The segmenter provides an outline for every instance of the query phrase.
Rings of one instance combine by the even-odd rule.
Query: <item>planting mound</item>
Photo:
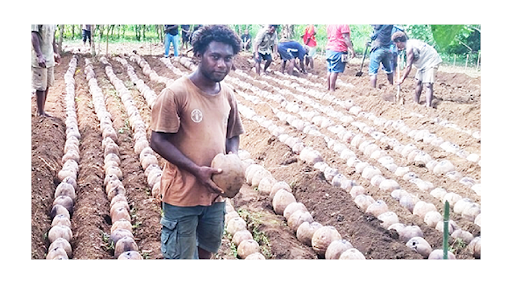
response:
[[[225,81],[234,88],[241,110],[248,112],[241,117],[247,134],[241,135],[240,148],[244,159],[260,165],[271,174],[254,185],[246,182],[236,196],[229,200],[258,244],[260,253],[267,259],[315,259],[325,257],[299,240],[283,215],[275,213],[270,195],[262,191],[263,187],[282,180],[288,184],[297,202],[303,203],[314,220],[324,226],[331,226],[367,259],[422,259],[426,257],[407,246],[402,229],[407,226],[418,226],[424,239],[434,250],[442,248],[442,234],[433,223],[426,223],[426,213],[416,213],[413,206],[420,201],[432,204],[430,208],[441,213],[444,200],[448,199],[453,210],[457,201],[468,199],[472,203],[458,213],[452,212],[454,227],[470,234],[449,238],[450,249],[457,259],[475,259],[469,242],[481,234],[479,223],[480,193],[480,112],[481,106],[480,79],[440,69],[434,89],[434,108],[426,108],[423,94],[420,106],[413,102],[414,83],[411,77],[400,88],[405,98],[404,106],[394,103],[397,88],[388,84],[383,73],[379,73],[377,89],[371,88],[367,74],[356,77],[360,62],[351,62],[344,73],[338,77],[340,87],[330,96],[325,95],[325,59],[319,55],[315,60],[315,69],[308,75],[296,73],[291,77],[278,74],[280,63],[272,63],[269,75],[257,76],[252,68],[250,53],[241,53],[236,59],[236,68]],[[166,84],[190,72],[195,60],[191,58],[181,63],[174,59],[164,62],[158,46],[124,45],[109,47],[113,53],[102,62],[73,46],[68,46],[60,64],[55,69],[55,85],[50,88],[46,109],[52,118],[36,117],[35,97],[32,98],[32,202],[32,259],[45,259],[51,242],[46,238],[52,225],[51,211],[56,187],[61,183],[57,175],[62,168],[66,137],[66,109],[62,98],[66,91],[64,76],[74,52],[78,60],[75,73],[75,106],[80,136],[76,194],[71,221],[73,259],[115,259],[115,249],[109,241],[113,222],[110,213],[111,202],[105,190],[105,151],[102,144],[103,137],[85,72],[85,57],[90,60],[117,138],[119,162],[133,235],[140,255],[145,259],[160,259],[160,206],[153,193],[158,184],[148,184],[150,169],[156,182],[159,176],[154,167],[141,164],[141,154],[135,150],[135,128],[119,92],[105,71],[111,65],[114,74],[128,90],[146,128],[146,136],[150,136],[151,92],[158,95]],[[387,210],[395,213],[399,223],[393,229],[383,226],[382,217],[373,214],[354,201],[362,199],[362,195],[371,196],[373,201],[386,203]],[[241,258],[231,244],[231,236],[226,233],[220,251],[214,256],[218,259]],[[141,81],[134,82],[125,64],[116,58],[123,58]],[[133,49],[148,64],[144,67],[133,59]],[[454,167],[443,172],[442,164]],[[141,92],[142,82],[150,91]],[[162,158],[158,156],[158,165],[163,168]]]

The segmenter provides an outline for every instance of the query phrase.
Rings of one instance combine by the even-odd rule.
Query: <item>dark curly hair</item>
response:
[[[237,34],[233,30],[228,27],[224,25],[205,25],[197,30],[193,35],[192,40],[192,45],[194,54],[198,53],[203,54],[206,50],[211,41],[215,41],[225,43],[231,45],[233,49],[234,55],[238,54],[241,48],[241,40]]]
[[[395,42],[406,42],[408,38],[406,34],[404,32],[398,31],[392,35],[392,41]]]

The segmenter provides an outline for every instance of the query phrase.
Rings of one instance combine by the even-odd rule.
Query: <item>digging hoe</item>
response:
[[[401,86],[402,85],[398,84],[397,91],[397,93],[395,97],[395,102],[402,105],[404,104],[404,100],[403,96],[400,92],[401,88]],[[397,80],[400,80],[400,57],[399,55],[397,62]]]
[[[368,43],[367,42],[366,47],[363,57],[360,68],[360,72],[359,70],[356,74],[357,78],[358,77],[362,76],[363,74],[362,70],[364,62],[367,52],[368,48],[370,44]]]

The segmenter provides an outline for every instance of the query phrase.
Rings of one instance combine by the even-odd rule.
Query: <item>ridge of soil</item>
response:
[[[73,259],[114,259],[113,251],[105,240],[110,232],[109,202],[104,189],[103,154],[101,144],[102,137],[84,72],[85,58],[92,60],[98,83],[106,98],[106,104],[119,138],[121,166],[134,226],[134,236],[142,255],[148,259],[161,259],[160,244],[160,208],[152,197],[137,155],[133,152],[133,137],[126,112],[101,63],[77,46],[70,46],[63,55],[61,64],[55,67],[55,85],[50,88],[46,110],[53,117],[43,118],[36,116],[35,96],[31,102],[31,177],[32,181],[31,202],[32,229],[31,234],[31,259],[45,259],[49,243],[46,236],[51,224],[50,214],[55,189],[59,183],[57,173],[61,168],[66,136],[65,111],[62,97],[65,93],[64,74],[73,55],[69,50],[76,52],[78,64],[75,74],[76,107],[80,135],[80,157],[78,179],[77,198],[71,219]],[[290,184],[297,200],[305,204],[316,222],[335,227],[344,239],[348,240],[369,259],[422,259],[421,255],[406,247],[396,234],[381,227],[378,219],[361,211],[355,204],[350,194],[328,183],[321,172],[303,162],[283,143],[253,121],[242,118],[246,132],[241,138],[240,148],[249,151],[253,160],[267,168],[277,180],[283,180]],[[447,120],[465,129],[479,132],[481,125],[481,104],[480,79],[457,73],[438,72],[434,93],[434,109],[412,103],[413,79],[407,79],[402,88],[406,104],[401,109],[393,102],[397,87],[388,85],[384,74],[379,73],[378,88],[370,88],[368,76],[355,77],[360,64],[349,64],[345,72],[337,79],[354,87],[339,87],[333,95],[342,100],[351,99],[364,110],[391,120],[403,119],[411,129],[425,129],[474,153],[480,154],[480,140],[450,128],[441,126],[432,119]],[[244,212],[250,231],[263,233],[268,242],[263,246],[268,259],[318,259],[313,249],[299,242],[283,216],[276,215],[268,198],[246,184],[231,202],[237,211]],[[326,142],[320,138],[312,138],[296,132],[309,145],[313,145],[322,152],[322,157],[346,176],[355,179],[377,199],[383,199],[394,213],[398,214],[402,223],[419,225],[432,248],[442,248],[442,234],[405,209],[387,193],[382,193],[377,188],[358,176],[352,169],[338,162],[337,154],[328,150]],[[136,50],[159,75],[175,79],[179,77],[162,63],[156,47],[148,55],[146,46],[113,46],[115,56],[125,56]],[[148,129],[151,111],[144,99],[130,80],[124,67],[110,56],[108,60],[117,75],[131,92]],[[480,181],[480,164],[465,162],[460,158],[424,143],[421,149],[436,159],[448,158],[457,162],[457,170]],[[482,199],[467,187],[457,182],[436,177],[423,167],[415,167],[414,171],[424,178],[480,203]],[[241,53],[235,60],[236,68],[251,76],[262,90],[273,93],[274,89],[256,82],[262,80],[275,87],[288,88],[274,81],[259,77],[253,72],[250,53]],[[325,85],[325,63],[322,57],[315,59],[315,66],[310,75],[293,74],[317,84]],[[237,259],[226,235],[215,259]],[[140,78],[158,94],[166,85],[150,81],[137,64],[128,60]],[[481,228],[459,216],[452,216],[459,226],[479,237]],[[440,209],[441,203],[427,192],[418,192],[414,185],[404,184],[403,189],[417,193],[421,199],[433,203]],[[270,107],[254,105],[237,95],[240,103],[249,105],[261,115],[274,117]],[[458,259],[475,259],[466,247],[455,247],[455,240],[451,238],[450,242]],[[409,142],[411,138],[393,129],[387,129],[385,135]],[[280,63],[274,63],[270,68],[270,76],[276,76],[272,70],[280,70]],[[178,64],[173,64],[187,74],[191,71]],[[235,93],[247,90],[235,87]],[[234,71],[229,76],[240,77]],[[420,118],[410,113],[422,114]],[[421,104],[425,103],[423,94]],[[289,126],[280,122],[283,127]]]

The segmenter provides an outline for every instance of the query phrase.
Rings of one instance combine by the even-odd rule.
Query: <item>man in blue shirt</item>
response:
[[[371,36],[371,48],[369,70],[370,80],[371,86],[375,88],[376,86],[378,69],[379,69],[381,62],[386,75],[388,80],[391,85],[393,84],[393,77],[392,54],[391,47],[392,43],[391,38],[392,33],[393,25],[372,25],[374,30]]]
[[[284,73],[285,67],[289,75],[292,75],[295,64],[295,59],[298,58],[300,63],[300,71],[305,74],[306,72],[304,65],[304,58],[306,54],[306,51],[303,46],[299,43],[295,41],[289,40],[282,40],[278,45],[278,52],[282,60],[281,68],[281,72]],[[287,68],[286,68],[287,61],[291,61]]]
[[[174,50],[174,56],[177,57],[179,56],[178,48],[179,34],[178,36],[179,30],[179,25],[164,25],[164,30],[165,34],[164,41],[164,57],[167,58],[169,57],[169,50],[171,42],[172,42]]]

